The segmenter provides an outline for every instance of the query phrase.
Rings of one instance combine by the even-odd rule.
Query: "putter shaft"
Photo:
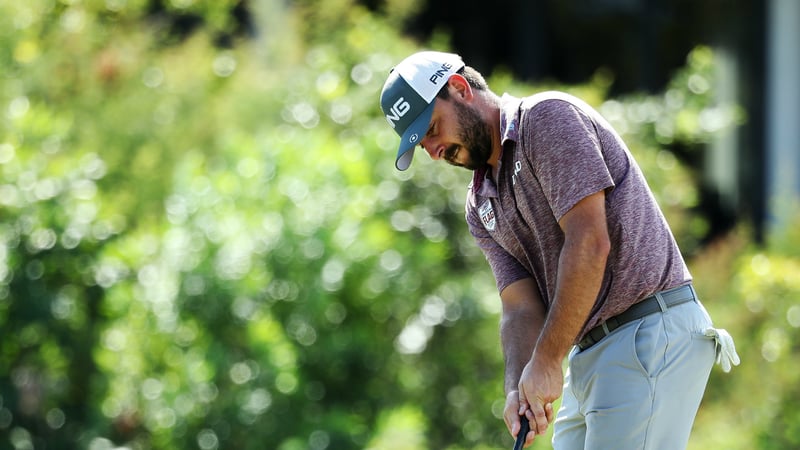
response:
[[[522,450],[528,433],[530,429],[529,423],[526,417],[523,415],[520,417],[521,427],[516,439],[515,445],[514,446],[514,450]]]

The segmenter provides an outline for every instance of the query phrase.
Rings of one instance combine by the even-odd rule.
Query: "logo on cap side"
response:
[[[411,108],[410,104],[403,98],[405,97],[401,97],[390,107],[390,113],[385,116],[387,120],[393,128],[397,128],[396,127],[395,121],[397,121],[401,118],[406,115]]]

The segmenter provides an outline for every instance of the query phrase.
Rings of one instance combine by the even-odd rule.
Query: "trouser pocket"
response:
[[[641,319],[635,331],[633,341],[635,361],[638,362],[640,370],[649,377],[655,377],[663,369],[666,357],[666,351],[668,344],[668,339],[662,314],[656,313]]]

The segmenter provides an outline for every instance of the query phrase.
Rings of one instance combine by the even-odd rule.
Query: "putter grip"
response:
[[[514,446],[514,450],[522,450],[528,433],[530,430],[529,423],[526,417],[523,415],[520,417],[521,427],[516,439],[515,445]]]

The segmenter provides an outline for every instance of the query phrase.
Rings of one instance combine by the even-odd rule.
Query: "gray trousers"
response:
[[[694,300],[625,324],[588,349],[581,351],[576,347],[570,353],[563,391],[562,403],[554,423],[553,446],[555,450],[618,450],[635,449],[672,450],[685,448],[715,359],[715,339],[703,333],[712,327],[711,319],[703,306]]]

